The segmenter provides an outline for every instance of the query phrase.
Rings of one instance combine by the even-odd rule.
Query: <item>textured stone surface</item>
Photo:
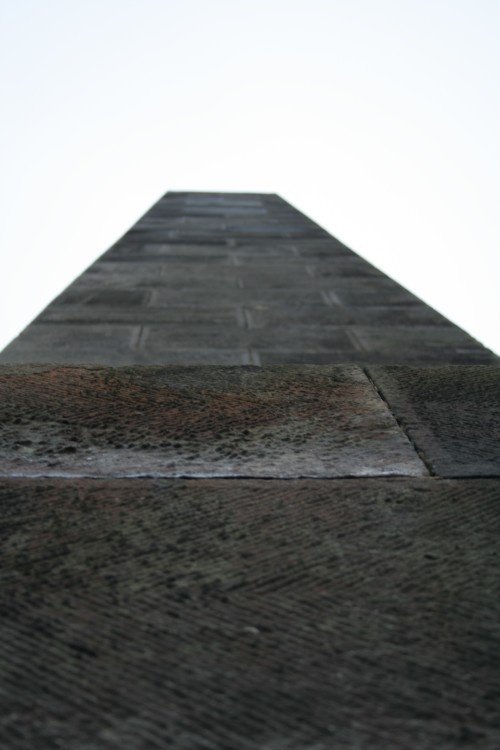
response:
[[[500,476],[500,369],[494,366],[415,368],[396,366],[392,367],[369,368],[369,373],[397,418],[416,445],[431,470],[442,476]]]
[[[37,362],[42,363],[123,365],[144,364],[198,364],[293,363],[330,364],[343,362],[380,364],[397,363],[484,363],[496,361],[493,354],[330,235],[276,195],[167,193],[147,214],[49,306],[0,356],[1,363]]]
[[[498,643],[500,629],[497,552],[500,479],[500,434],[498,358],[276,195],[169,193],[61,295],[0,356],[0,415],[0,747],[10,750],[396,750],[496,750],[500,747]],[[70,367],[74,363],[128,367]]]
[[[494,551],[500,505],[499,482],[427,480],[254,481],[248,480],[77,480],[1,481],[0,486],[2,569],[0,641],[2,652],[0,745],[11,750],[88,749],[265,750],[422,748],[494,750],[500,745],[498,721],[498,640],[499,632],[498,559]]]
[[[220,368],[212,367],[82,368],[37,366],[27,367],[0,367],[0,474],[43,476],[206,476],[315,477],[428,474],[424,465],[363,371],[356,366],[332,367]]]

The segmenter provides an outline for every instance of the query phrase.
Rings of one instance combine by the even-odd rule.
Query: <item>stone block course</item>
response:
[[[327,477],[345,476],[426,475],[428,471],[365,374],[359,367],[216,368],[212,367],[84,368],[56,368],[37,366],[22,368],[0,367],[0,422],[3,426],[0,447],[0,475],[39,476],[132,476]]]
[[[161,261],[172,262],[207,262],[228,263],[228,249],[225,243],[216,246],[208,245],[167,244],[163,243],[137,244],[133,245],[118,243],[101,258],[101,262],[142,262],[157,262]]]
[[[263,288],[243,289],[236,286],[220,288],[214,290],[206,287],[194,288],[187,287],[180,289],[174,287],[168,288],[159,286],[157,290],[156,301],[157,306],[178,306],[183,304],[192,307],[200,305],[206,307],[211,304],[215,304],[227,306],[232,305],[256,305],[263,304],[277,306],[283,306],[311,304],[323,304],[323,299],[320,291],[310,287],[288,288]]]
[[[20,363],[25,362],[56,363],[60,364],[75,363],[97,364],[101,362],[117,365],[127,364],[134,360],[134,348],[139,338],[140,332],[140,325],[122,325],[107,323],[81,323],[56,324],[38,322],[30,325],[0,356],[0,362]]]
[[[388,278],[376,279],[331,279],[330,296],[332,303],[350,306],[411,305],[418,305],[423,304],[415,296]]]
[[[379,326],[383,323],[386,336],[390,341],[390,332],[394,326],[426,326],[426,333],[428,326],[451,326],[452,324],[432,309],[422,306],[395,307],[391,306],[342,306],[335,304],[325,305],[324,299],[321,304],[311,305],[304,305],[300,304],[276,307],[269,305],[248,308],[252,327],[261,328],[289,325],[293,331],[304,325],[309,326],[315,325],[319,330],[323,325],[366,326]],[[399,352],[404,351],[403,342],[399,340]]]
[[[392,364],[485,363],[497,361],[494,355],[356,254],[278,196],[195,195],[178,193],[165,196],[40,315],[35,324],[54,322],[58,327],[37,328],[36,342],[29,329],[0,355],[0,361],[121,364],[154,364],[207,362],[216,365],[235,363],[329,363]],[[123,344],[126,324],[134,327],[133,345]],[[231,331],[234,325],[253,331],[248,337]],[[182,334],[171,329],[179,321],[190,325]],[[112,346],[108,334],[110,325],[116,332],[116,346]],[[332,336],[332,326],[344,329]]]
[[[157,306],[155,291],[145,293],[149,303],[141,306],[117,306],[111,311],[107,305],[89,304],[78,304],[61,306],[51,305],[38,317],[37,322],[67,323],[101,323],[104,317],[110,323],[130,323],[138,325],[161,324],[167,327],[173,324],[180,324],[184,323],[198,326],[197,330],[200,336],[207,325],[224,327],[237,324],[242,325],[242,308],[235,307],[199,306],[192,307],[186,306]]]
[[[166,325],[150,325],[146,326],[141,342],[141,347],[147,358],[155,361],[162,352],[175,351],[182,349],[192,349],[197,351],[224,349],[228,350],[245,348],[249,345],[248,336],[234,316],[231,322],[223,326],[208,323],[202,327],[198,322]]]
[[[262,352],[271,352],[276,353],[294,351],[308,352],[312,354],[328,351],[335,352],[340,351],[344,352],[357,351],[356,344],[349,335],[349,328],[332,325],[324,325],[320,327],[313,325],[304,325],[294,330],[289,327],[282,327],[274,326],[270,329],[258,329],[249,331],[248,338],[251,346]]]

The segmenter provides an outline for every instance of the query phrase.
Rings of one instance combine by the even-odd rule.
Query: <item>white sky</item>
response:
[[[500,0],[112,0],[0,0],[1,167],[0,349],[47,304],[142,215],[167,190],[221,190],[277,192],[354,249],[491,348],[500,351]]]

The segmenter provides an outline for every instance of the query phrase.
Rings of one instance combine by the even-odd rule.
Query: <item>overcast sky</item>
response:
[[[0,329],[0,349],[168,190],[211,190],[277,192],[355,250],[491,348],[500,351],[500,0],[203,0],[0,0],[2,115]]]

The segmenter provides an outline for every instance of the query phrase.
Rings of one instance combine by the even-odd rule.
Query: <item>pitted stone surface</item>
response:
[[[22,367],[0,366],[0,473],[4,475],[39,476],[192,476],[320,477],[390,475],[426,475],[427,470],[362,369],[354,366],[331,367],[233,367],[58,368],[39,365]]]
[[[168,193],[107,252],[93,264],[0,354],[0,362],[123,365],[146,364],[255,364],[413,363],[417,364],[495,362],[493,354],[276,195]]]
[[[0,744],[10,750],[83,750],[149,750],[154,748],[227,750],[371,748],[496,750],[500,744],[498,721],[498,639],[499,633],[498,558],[495,554],[500,504],[499,483],[491,480],[425,480],[258,481],[254,480],[3,480],[0,484],[2,568],[0,636],[2,705]]]
[[[443,477],[500,476],[500,371],[498,367],[487,366],[413,368],[405,366],[371,367],[367,370],[393,412],[433,471]]]

